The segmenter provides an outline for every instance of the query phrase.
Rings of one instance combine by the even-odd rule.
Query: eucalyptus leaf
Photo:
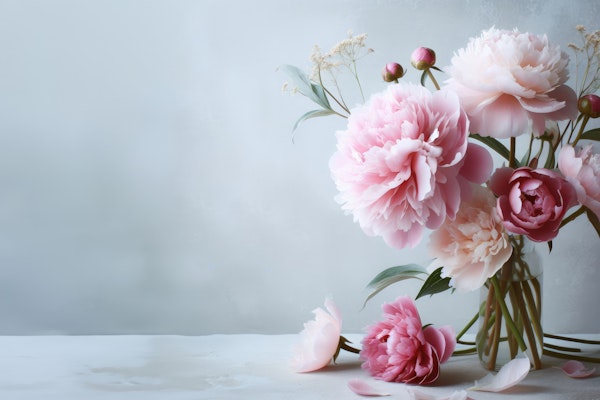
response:
[[[585,132],[582,134],[581,139],[588,140],[600,141],[600,128],[596,128]]]
[[[279,67],[291,80],[293,85],[295,85],[300,93],[307,97],[320,106],[325,109],[330,110],[332,109],[322,86],[311,81],[306,73],[297,67],[290,65],[283,65]]]
[[[325,116],[333,114],[335,114],[335,112],[331,110],[313,110],[304,114],[298,119],[294,125],[292,130],[293,132],[296,130],[300,123],[308,119],[318,117]]]
[[[378,274],[367,286],[368,289],[374,289],[364,302],[363,307],[365,306],[368,301],[378,293],[387,287],[397,282],[411,278],[422,279],[417,276],[428,272],[422,267],[416,264],[407,264],[388,268]]]
[[[431,295],[445,291],[452,288],[449,284],[450,280],[450,277],[442,278],[441,276],[442,266],[431,273],[427,279],[423,284],[419,292],[416,297],[417,300],[422,297],[427,295]]]
[[[510,160],[510,151],[506,146],[496,139],[491,137],[485,137],[474,133],[469,136],[483,143],[495,151],[504,158],[508,161]]]

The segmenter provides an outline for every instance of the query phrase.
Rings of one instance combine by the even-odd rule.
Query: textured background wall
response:
[[[367,1],[361,0],[155,1],[0,0],[0,334],[88,333],[170,333],[193,334],[240,332],[286,333],[299,331],[310,312],[331,294],[345,314],[345,330],[357,332],[378,317],[380,304],[401,294],[416,294],[416,282],[399,285],[381,293],[361,312],[365,284],[382,268],[408,262],[428,263],[425,243],[415,249],[399,251],[388,248],[381,239],[366,237],[334,201],[335,189],[329,177],[328,160],[335,148],[334,131],[343,127],[343,121],[334,118],[310,121],[301,126],[292,144],[290,131],[294,120],[311,106],[305,98],[280,92],[286,78],[276,66],[287,63],[309,68],[308,56],[315,43],[327,49],[351,31],[369,34],[368,45],[376,50],[361,65],[366,93],[384,88],[378,73],[385,62],[398,61],[407,66],[411,50],[422,45],[436,49],[440,66],[447,65],[453,52],[489,26],[544,33],[563,46],[576,40],[576,23],[596,30],[600,6],[597,1]],[[547,329],[556,332],[599,332],[600,245],[595,234],[586,224],[572,224],[555,241],[552,256],[545,256],[545,316]],[[475,311],[478,295],[440,295],[417,302],[425,323],[452,324],[458,329]],[[412,70],[406,78],[417,81],[418,75]]]

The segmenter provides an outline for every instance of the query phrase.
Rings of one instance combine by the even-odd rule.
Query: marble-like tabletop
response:
[[[375,380],[360,368],[360,362],[355,354],[343,353],[337,363],[317,372],[300,374],[292,371],[289,366],[291,350],[297,339],[298,335],[258,335],[250,334],[228,335],[217,334],[202,336],[146,336],[140,335],[74,336],[0,336],[0,399],[12,400],[49,399],[70,400],[116,399],[221,400],[249,399],[254,400],[351,399],[360,397],[348,388],[348,381],[355,378],[361,379],[378,389],[391,394],[389,398],[408,399],[408,390],[416,390],[439,397],[451,395],[454,391],[466,389],[489,372],[481,368],[475,356],[454,357],[442,366],[440,378],[431,386],[417,387]],[[600,400],[600,365],[593,377],[578,380],[570,378],[555,366],[562,364],[565,360],[544,358],[544,369],[530,372],[520,384],[503,393],[468,392],[471,399],[545,399]],[[354,341],[360,341],[360,335],[344,335]]]

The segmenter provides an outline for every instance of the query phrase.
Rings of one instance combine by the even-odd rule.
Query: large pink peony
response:
[[[591,144],[575,151],[572,146],[566,146],[561,149],[558,158],[558,165],[561,172],[576,189],[579,202],[588,208],[600,219],[600,154],[594,152]]]
[[[424,87],[408,84],[394,84],[383,92],[373,96],[367,104],[354,110],[349,118],[347,130],[337,133],[338,149],[330,161],[331,173],[339,192],[337,199],[345,210],[352,213],[365,233],[372,236],[382,236],[388,245],[398,248],[417,245],[421,239],[425,228],[436,229],[448,217],[453,218],[460,203],[460,190],[459,175],[467,149],[467,142],[469,123],[456,95],[449,91],[439,91],[432,93]]]
[[[325,303],[326,311],[321,308],[314,309],[315,319],[305,323],[303,331],[300,334],[300,343],[294,348],[294,352],[292,360],[292,368],[297,372],[310,372],[323,368],[329,364],[337,350],[340,339],[342,320],[341,314],[336,304],[330,299],[326,299]]]
[[[506,229],[513,233],[522,234],[537,242],[548,241],[557,236],[562,220],[567,210],[577,204],[577,194],[573,186],[557,172],[543,168],[537,169],[522,167],[515,170],[507,167],[497,169],[490,181],[490,188],[498,196],[497,203],[498,211]]]
[[[429,326],[423,329],[420,317],[413,301],[409,296],[397,298],[393,303],[383,304],[384,320],[368,328],[367,334],[363,340],[360,356],[364,361],[362,367],[367,370],[376,378],[391,382],[401,382],[419,384],[428,384],[434,382],[439,376],[440,364],[444,362],[452,355],[455,345],[455,336],[451,327],[443,327],[439,329]]]
[[[462,203],[454,221],[448,220],[438,229],[430,235],[429,249],[432,256],[436,258],[429,268],[433,270],[443,266],[442,276],[451,278],[451,286],[460,291],[473,291],[483,286],[487,279],[495,274],[512,255],[512,247],[508,239],[508,235],[496,210],[496,199],[490,190],[481,186],[473,186],[472,195]]]
[[[543,134],[546,120],[561,120],[574,118],[577,113],[577,97],[574,91],[564,83],[568,80],[568,55],[557,46],[549,43],[547,37],[513,31],[499,30],[493,28],[483,32],[481,36],[471,39],[466,48],[461,49],[455,54],[446,70],[450,77],[446,83],[446,87],[458,93],[462,104],[469,116],[471,123],[471,131],[486,136],[501,138],[513,137],[526,133]]]

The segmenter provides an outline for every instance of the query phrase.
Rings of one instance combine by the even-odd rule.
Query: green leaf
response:
[[[363,305],[363,308],[368,301],[378,293],[390,285],[400,281],[413,278],[418,279],[418,275],[427,274],[427,271],[422,267],[416,264],[407,264],[388,268],[378,274],[367,286],[368,289],[374,289],[372,293],[367,297]]]
[[[322,86],[316,83],[312,82],[309,78],[303,71],[296,67],[291,65],[283,65],[279,68],[292,80],[293,85],[295,85],[300,93],[307,97],[323,108],[328,110],[332,110],[325,92]]]
[[[421,76],[420,81],[421,85],[424,86],[425,86],[425,81],[427,77],[427,70],[424,70]]]
[[[495,151],[509,162],[510,156],[510,151],[506,146],[496,139],[491,137],[485,137],[474,133],[469,136],[483,143]]]
[[[299,118],[294,125],[292,131],[293,132],[296,130],[300,123],[308,119],[318,117],[325,116],[333,114],[335,114],[335,112],[331,110],[313,110],[306,113]]]
[[[585,132],[582,134],[581,139],[587,140],[591,140],[600,141],[600,128],[596,128]]]
[[[431,295],[445,291],[452,288],[449,284],[450,280],[450,277],[442,278],[441,276],[442,266],[430,274],[426,281],[423,284],[419,292],[416,297],[416,299],[427,295]]]
[[[589,220],[595,229],[599,237],[600,237],[600,221],[596,215],[590,209],[586,208],[586,213]]]

